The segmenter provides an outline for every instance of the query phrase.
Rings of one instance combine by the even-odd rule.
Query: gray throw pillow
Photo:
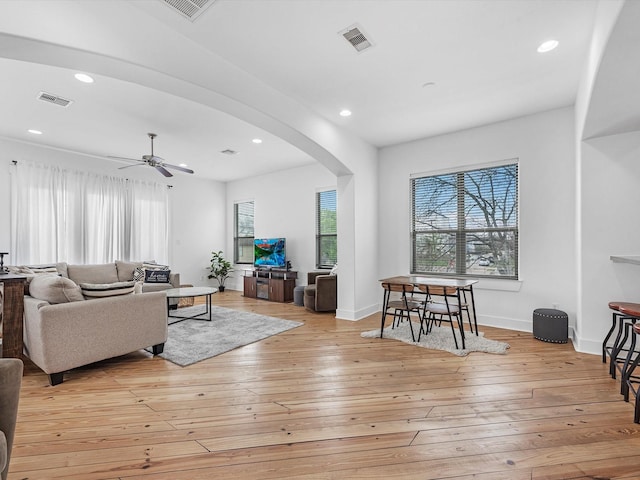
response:
[[[71,280],[67,278],[55,275],[36,275],[31,281],[29,287],[29,295],[40,300],[44,300],[52,304],[64,303],[85,300],[80,287]]]

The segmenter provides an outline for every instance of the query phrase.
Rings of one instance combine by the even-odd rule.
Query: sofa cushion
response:
[[[134,273],[135,269],[143,266],[142,262],[130,262],[118,260],[115,261],[117,272],[119,282],[130,281],[134,279]]]
[[[129,294],[134,292],[136,283],[137,282],[131,281],[125,282],[118,282],[103,284],[81,283],[80,286],[82,293],[85,297],[105,297]]]
[[[83,301],[84,299],[82,292],[79,286],[71,280],[57,275],[37,275],[30,281],[29,292],[30,296],[40,300],[45,300],[51,304],[55,304],[79,301]]]
[[[91,283],[100,284],[115,283],[119,281],[115,262],[105,264],[81,265],[67,265],[68,277],[76,283]]]

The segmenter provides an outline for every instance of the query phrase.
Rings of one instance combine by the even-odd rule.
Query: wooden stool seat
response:
[[[610,309],[618,311],[622,308],[633,309],[640,309],[640,303],[626,302],[609,302],[608,306],[609,306]]]
[[[630,317],[640,317],[640,304],[632,303],[626,303],[619,306],[618,311],[623,314]]]

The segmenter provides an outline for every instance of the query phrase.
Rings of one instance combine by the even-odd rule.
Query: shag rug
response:
[[[253,313],[229,309],[212,305],[212,322],[204,321],[199,319],[208,319],[208,315],[203,313],[195,319],[185,320],[168,326],[168,339],[165,344],[163,353],[159,356],[181,366],[187,366],[248,344],[256,342],[302,325],[302,323]],[[204,311],[204,304],[191,307],[180,308],[171,312],[174,315],[191,316]],[[176,320],[169,318],[170,323]]]
[[[387,327],[383,330],[383,340],[386,339],[398,340],[413,345],[426,348],[446,351],[458,356],[465,356],[472,352],[481,352],[499,354],[505,354],[510,347],[509,343],[492,340],[485,338],[483,332],[479,332],[479,337],[465,330],[465,349],[456,349],[452,332],[450,326],[441,327],[435,326],[431,329],[433,330],[426,335],[422,334],[419,342],[413,342],[408,322],[405,321],[395,328]],[[361,336],[367,338],[380,338],[380,328],[361,333]],[[412,322],[416,340],[417,340],[420,327],[418,323]],[[459,347],[461,347],[461,338],[458,330],[456,328],[455,332]]]

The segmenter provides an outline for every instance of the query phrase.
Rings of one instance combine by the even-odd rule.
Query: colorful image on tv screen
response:
[[[255,239],[254,244],[255,266],[282,267],[286,265],[285,238],[267,238],[265,239]]]

